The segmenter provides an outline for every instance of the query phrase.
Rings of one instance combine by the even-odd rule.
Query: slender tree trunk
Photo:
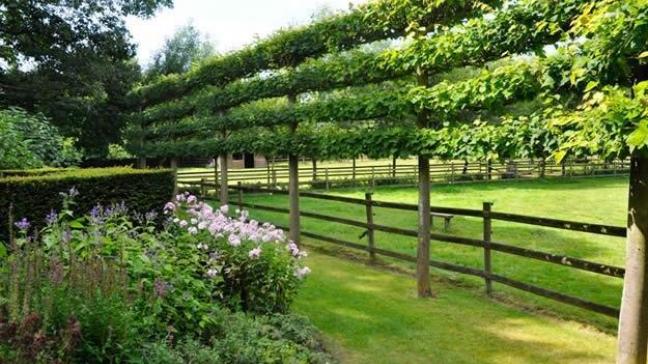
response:
[[[289,187],[288,185],[290,205],[289,212],[289,239],[299,246],[300,242],[300,219],[299,196],[299,157],[293,153],[289,153]],[[296,103],[296,97],[292,95],[288,97],[289,103],[293,104]],[[294,135],[298,125],[295,123],[291,125],[291,134]]]
[[[137,161],[137,168],[140,169],[145,169],[147,166],[147,162],[146,157],[139,157]]]
[[[618,349],[617,364],[645,364],[647,360],[648,336],[648,216],[648,157],[636,154],[632,156],[629,196],[628,219],[628,234],[626,252],[625,275],[618,335]]]
[[[219,157],[221,166],[220,171],[220,205],[227,205],[229,202],[228,178],[228,154],[221,154]]]
[[[397,162],[397,157],[394,155],[392,158],[392,178],[394,179],[396,178]]]
[[[417,286],[418,296],[422,298],[432,296],[430,281],[430,211],[430,169],[429,156],[425,155],[418,155],[418,186],[419,190],[418,213],[419,220],[418,225],[417,268]],[[429,127],[429,116],[426,110],[421,110],[418,115],[417,126],[420,129]],[[418,85],[428,87],[428,72],[422,68],[417,71],[417,77]]]
[[[175,158],[171,158],[170,163],[170,167],[173,171],[174,177],[174,194],[175,196],[178,192],[178,182],[177,177],[178,165],[177,158],[173,157]]]
[[[428,297],[432,295],[430,284],[430,267],[429,263],[430,257],[430,176],[429,158],[426,156],[418,156],[419,180],[419,202],[418,207],[419,215],[419,219],[418,223],[419,227],[417,255],[417,284],[419,297]]]
[[[468,167],[469,165],[467,160],[464,160],[464,162],[462,172],[463,175],[467,175],[468,173]]]
[[[317,180],[317,160],[316,158],[312,158],[312,180],[315,181]]]

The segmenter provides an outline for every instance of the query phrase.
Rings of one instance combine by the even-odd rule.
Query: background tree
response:
[[[131,60],[136,52],[124,23],[124,18],[129,15],[145,17],[152,15],[159,7],[170,6],[173,0],[98,0],[82,2],[67,0],[3,0],[0,4],[0,106],[19,106],[31,112],[40,112],[49,117],[64,135],[78,139],[78,144],[89,156],[101,156],[106,154],[110,143],[119,141],[124,120],[122,113],[127,107],[125,96],[140,76],[139,66]]]
[[[151,80],[161,75],[166,75],[176,73],[182,73],[188,71],[193,64],[202,60],[215,53],[213,45],[207,36],[202,34],[190,23],[177,29],[173,36],[167,39],[163,47],[154,54],[152,63],[146,71],[146,79]]]

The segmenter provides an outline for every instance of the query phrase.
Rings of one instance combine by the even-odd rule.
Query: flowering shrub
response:
[[[179,238],[195,243],[195,248],[200,254],[201,273],[216,284],[218,296],[230,307],[258,313],[268,313],[287,312],[300,281],[310,272],[309,268],[302,265],[300,259],[307,255],[291,242],[287,242],[283,231],[267,223],[263,224],[249,219],[246,211],[237,211],[238,215],[235,219],[229,216],[229,210],[227,206],[215,209],[189,194],[177,195],[174,201],[166,204],[164,211],[170,217],[172,224],[170,228]]]
[[[317,353],[320,349],[309,324],[285,314],[300,282],[309,272],[300,259],[306,255],[296,245],[286,241],[284,233],[272,225],[249,221],[246,211],[230,218],[227,206],[215,209],[189,194],[179,195],[164,207],[165,217],[152,212],[143,214],[132,211],[122,203],[107,206],[97,205],[85,216],[76,215],[74,210],[79,192],[73,188],[61,195],[63,202],[61,210],[51,210],[45,218],[46,226],[39,230],[26,218],[17,219],[12,225],[15,235],[0,261],[0,362],[142,362],[143,358],[152,354],[193,360],[192,353],[174,349],[175,345],[199,345],[202,357],[221,358],[216,362],[238,362],[239,353],[253,362],[265,361],[284,362],[290,358],[300,362],[324,362],[328,356]]]

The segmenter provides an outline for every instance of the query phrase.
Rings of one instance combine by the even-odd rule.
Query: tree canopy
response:
[[[109,143],[119,141],[121,129],[125,121],[121,112],[129,107],[125,96],[140,76],[139,67],[132,59],[136,51],[124,23],[124,17],[130,15],[145,17],[152,15],[157,8],[172,5],[172,0],[95,0],[91,1],[51,0],[23,1],[19,0],[5,0],[0,6],[0,106],[18,106],[30,111],[44,113],[65,135],[77,138],[81,147],[89,154],[105,154]]]
[[[215,52],[214,47],[209,38],[198,31],[193,24],[190,23],[180,28],[169,38],[165,40],[165,45],[154,54],[152,63],[147,68],[145,73],[147,81],[153,80],[162,75],[187,72],[192,65],[214,54]]]

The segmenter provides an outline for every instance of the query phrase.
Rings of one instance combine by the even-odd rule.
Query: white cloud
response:
[[[138,48],[138,59],[141,65],[148,64],[154,51],[160,48],[163,44],[165,39],[171,36],[177,28],[191,22],[202,32],[207,34],[219,52],[223,52],[237,49],[254,41],[256,36],[263,37],[283,27],[307,23],[310,19],[311,15],[323,7],[339,10],[348,9],[350,3],[359,4],[363,0],[176,0],[174,8],[160,11],[151,19],[127,18],[127,25]]]

